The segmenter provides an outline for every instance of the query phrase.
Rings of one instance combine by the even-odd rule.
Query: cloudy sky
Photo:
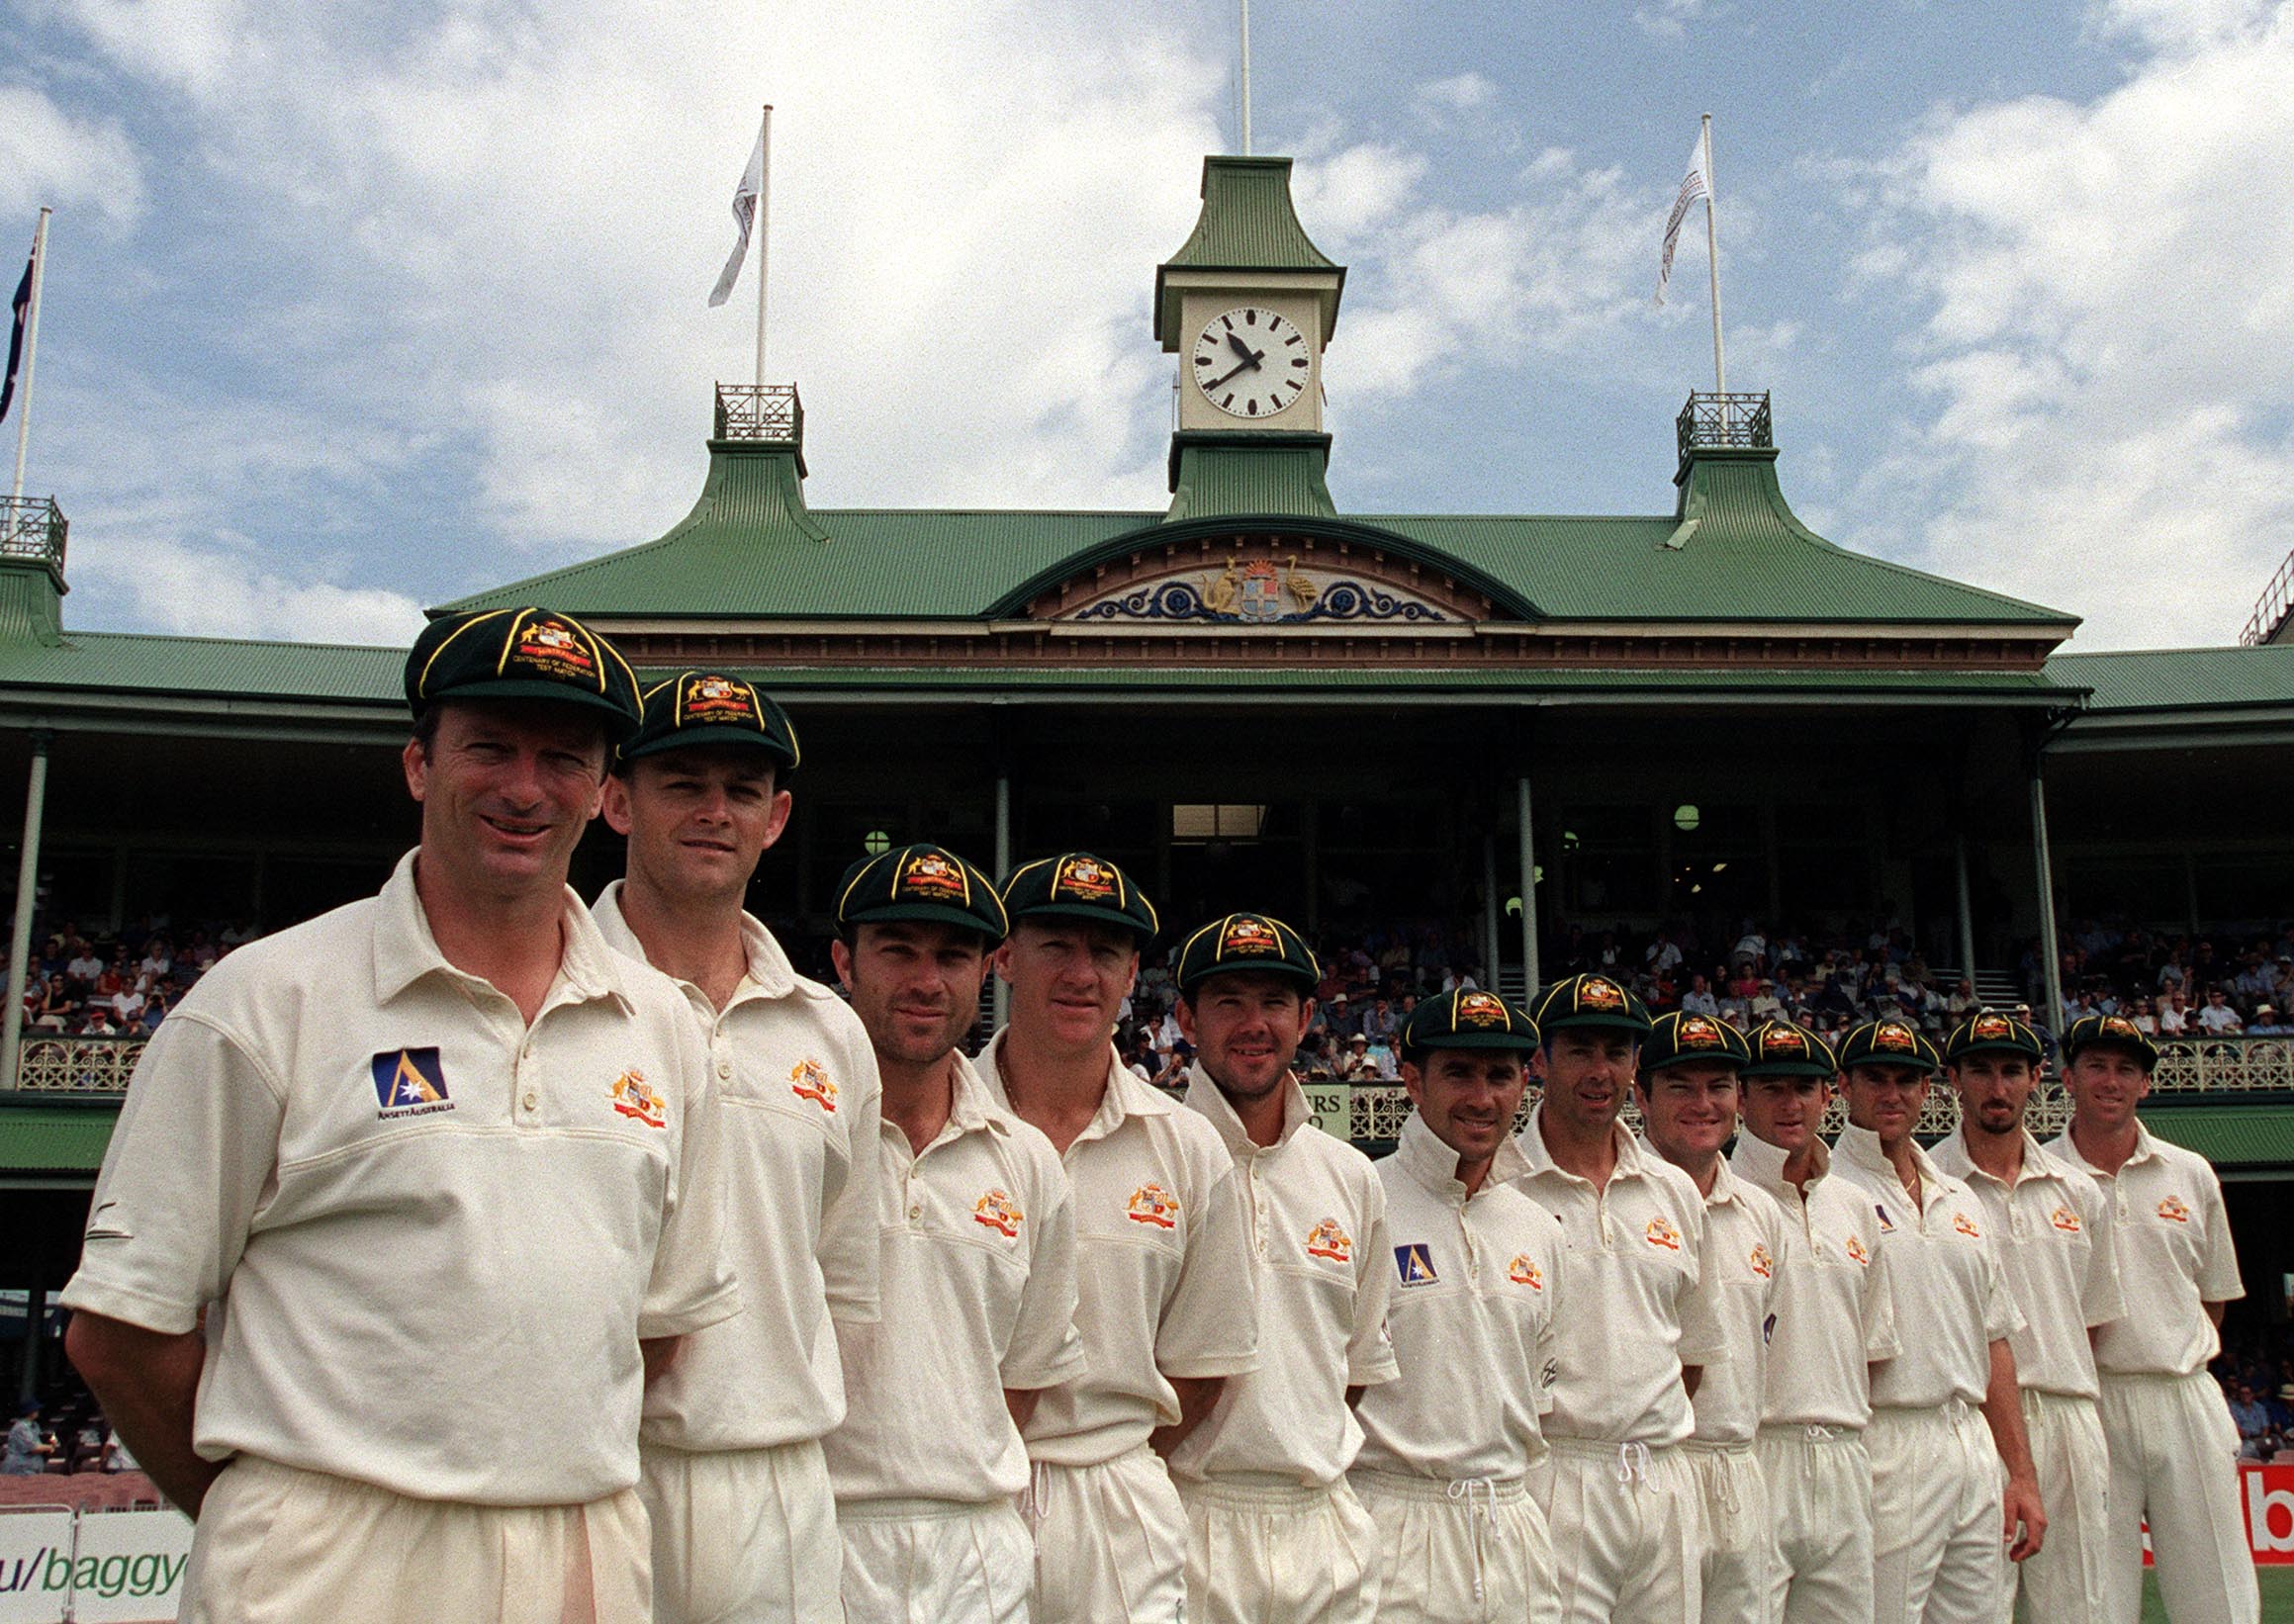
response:
[[[1151,273],[1192,224],[1201,154],[1237,146],[1233,1],[881,4],[622,0],[0,0],[0,257],[24,252],[40,203],[55,206],[28,489],[56,495],[73,522],[69,621],[82,627],[393,642],[424,603],[659,535],[698,491],[713,380],[749,376],[754,295],[703,307],[732,234],[727,205],[764,100],[774,101],[771,373],[803,389],[813,503],[1160,507],[1172,368],[1150,335]],[[1308,230],[1351,271],[1329,365],[1335,495],[1348,511],[1660,511],[1671,504],[1672,415],[1711,376],[1701,229],[1687,233],[1671,306],[1651,302],[1660,224],[1703,110],[1714,113],[1731,385],[1773,391],[1786,490],[1803,517],[1834,540],[2081,613],[2083,649],[2231,641],[2294,537],[2294,212],[2283,201],[2294,0],[2040,0],[1999,8],[1901,2],[1844,10],[1803,0],[1522,0],[1443,6],[1257,0],[1253,59],[1256,149],[1294,154]]]

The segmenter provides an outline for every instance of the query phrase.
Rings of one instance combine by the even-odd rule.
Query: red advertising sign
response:
[[[2243,1464],[2240,1471],[2241,1508],[2248,1545],[2256,1565],[2294,1566],[2294,1465],[2266,1465]],[[2145,1565],[2151,1564],[2148,1528],[2145,1538]]]

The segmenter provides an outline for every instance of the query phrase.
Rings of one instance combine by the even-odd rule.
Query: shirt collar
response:
[[[1551,1173],[1583,1183],[1591,1182],[1558,1166],[1545,1143],[1541,1128],[1543,1104],[1541,1100],[1521,1132],[1513,1136],[1513,1142],[1523,1159],[1527,1174]],[[1646,1176],[1646,1162],[1639,1141],[1626,1129],[1621,1119],[1612,1122],[1611,1140],[1616,1152],[1616,1163],[1611,1180]]]
[[[2089,1161],[2078,1148],[2067,1126],[2059,1140],[2062,1146],[2061,1157],[2065,1164],[2098,1177],[2111,1177]],[[2156,1155],[2156,1141],[2138,1118],[2135,1147],[2120,1170]]]
[[[1280,1151],[1311,1119],[1311,1108],[1294,1074],[1286,1074],[1281,1084],[1283,1107],[1283,1126],[1274,1145],[1262,1146],[1253,1141],[1231,1102],[1198,1061],[1189,1066],[1185,1103],[1212,1123],[1237,1158],[1246,1158]]]
[[[1113,1134],[1128,1117],[1168,1115],[1178,1108],[1161,1092],[1133,1074],[1110,1042],[1107,1051],[1107,1081],[1102,1100],[1092,1120],[1077,1136],[1077,1141]],[[1000,1060],[1008,1028],[999,1028],[979,1056],[977,1072],[994,1102],[1009,1110],[1013,1110],[1003,1078]]]
[[[1394,1158],[1405,1173],[1434,1196],[1461,1204],[1469,1199],[1461,1181],[1456,1176],[1459,1154],[1441,1141],[1414,1110],[1404,1122]],[[1531,1170],[1511,1134],[1501,1139],[1489,1169],[1474,1195],[1526,1176]]]
[[[414,881],[418,849],[403,856],[379,895],[372,949],[377,1003],[386,1004],[423,978],[439,973],[468,982],[483,980],[447,961],[436,943]],[[632,1008],[614,963],[615,954],[591,914],[571,888],[564,889],[560,964],[546,1003],[612,998],[626,1010]],[[561,987],[572,996],[561,998]]]
[[[1729,1158],[1732,1172],[1754,1186],[1779,1195],[1789,1191],[1798,1198],[1804,1193],[1785,1178],[1784,1170],[1789,1157],[1785,1149],[1762,1139],[1747,1128],[1739,1131],[1735,1147]],[[1830,1149],[1820,1137],[1811,1135],[1811,1173],[1804,1190],[1811,1191],[1829,1174]]]
[[[2006,1189],[2015,1188],[1977,1164],[1967,1149],[1964,1125],[1939,1142],[1931,1154],[1939,1169],[1964,1182],[1985,1181]],[[2023,1129],[2023,1166],[2016,1185],[2036,1180],[2058,1179],[2065,1169],[2065,1165],[2046,1149],[2027,1127]]]
[[[794,967],[768,928],[744,910],[740,916],[739,928],[746,960],[748,983],[734,997],[736,1003],[747,997],[782,998],[794,989]],[[603,940],[617,950],[648,963],[652,962],[621,910],[624,881],[615,879],[601,891],[592,911]],[[702,998],[696,986],[673,976],[691,998]]]
[[[1881,1150],[1877,1132],[1851,1124],[1843,1127],[1834,1147],[1845,1162],[1876,1172],[1882,1172],[1901,1189],[1901,1180],[1893,1163]],[[1923,1208],[1939,1192],[1946,1175],[1927,1151],[1915,1142],[1911,1145],[1914,1162],[1921,1183]]]

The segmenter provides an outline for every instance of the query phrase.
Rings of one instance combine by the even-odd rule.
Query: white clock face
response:
[[[1310,347],[1297,327],[1278,314],[1261,308],[1239,307],[1211,319],[1193,346],[1190,371],[1205,398],[1228,414],[1243,418],[1266,417],[1291,405],[1308,386],[1313,368]]]

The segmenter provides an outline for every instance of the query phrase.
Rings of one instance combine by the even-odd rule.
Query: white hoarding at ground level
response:
[[[193,1533],[190,1521],[174,1510],[74,1511],[66,1508],[33,1507],[0,1510],[0,1624],[164,1624],[176,1617]]]
[[[64,1618],[69,1599],[76,1512],[68,1507],[0,1508],[0,1624],[55,1624]]]

